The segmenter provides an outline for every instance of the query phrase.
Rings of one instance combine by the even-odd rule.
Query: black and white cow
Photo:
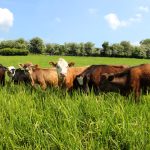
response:
[[[8,66],[7,73],[8,77],[9,75],[10,81],[10,82],[14,82],[15,84],[26,83],[24,84],[30,83],[30,79],[28,71],[20,68],[15,69],[15,67],[14,66],[10,66],[9,68]]]

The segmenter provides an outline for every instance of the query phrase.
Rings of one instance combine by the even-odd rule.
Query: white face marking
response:
[[[61,75],[66,76],[67,74],[68,68],[69,68],[68,64],[64,59],[60,58],[57,63],[57,67],[56,67],[58,75],[61,76]]]
[[[15,67],[13,66],[9,66],[8,69],[8,76],[13,77],[15,74]]]
[[[77,77],[77,82],[78,80],[79,85],[83,85],[83,77],[81,76],[79,77]]]

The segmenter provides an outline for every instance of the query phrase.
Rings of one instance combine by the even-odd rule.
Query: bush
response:
[[[5,49],[0,49],[0,55],[7,56],[12,56],[19,55],[24,56],[29,54],[29,52],[30,51],[21,49],[11,48],[3,48]]]

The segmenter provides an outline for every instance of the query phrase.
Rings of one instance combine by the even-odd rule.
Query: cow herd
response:
[[[143,64],[136,66],[130,67],[126,65],[94,65],[79,67],[73,67],[75,63],[71,62],[69,63],[62,58],[58,58],[60,59],[56,62],[48,62],[53,67],[47,68],[42,68],[38,65],[35,65],[30,62],[23,64],[19,64],[19,68],[17,69],[13,66],[6,67],[0,64],[0,83],[3,87],[5,84],[5,72],[9,77],[9,82],[13,82],[16,84],[23,83],[32,85],[35,88],[37,83],[44,90],[49,86],[55,87],[59,87],[67,91],[80,90],[87,93],[93,90],[96,95],[102,92],[119,92],[122,96],[127,96],[132,93],[133,93],[135,97],[135,101],[139,100],[141,93],[147,93],[148,89],[150,85],[150,64]]]

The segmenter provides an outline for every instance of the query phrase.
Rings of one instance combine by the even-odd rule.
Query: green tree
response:
[[[14,48],[15,46],[15,42],[12,40],[7,40],[5,41],[6,40],[0,42],[0,49],[7,48]]]
[[[60,55],[60,45],[59,44],[55,44],[53,45],[54,49],[54,54],[56,55]]]
[[[54,44],[52,44],[48,43],[47,45],[46,43],[46,47],[45,52],[49,54],[50,55],[54,55],[55,51],[54,46]]]
[[[59,45],[59,55],[66,55],[66,50],[64,45]]]
[[[24,38],[20,38],[14,41],[15,47],[15,48],[22,49],[28,49],[28,42],[23,39]]]
[[[81,56],[85,56],[85,52],[84,43],[79,43],[79,47],[80,51],[79,55]]]
[[[44,43],[42,39],[38,37],[36,37],[30,40],[29,49],[31,53],[40,54],[44,51],[45,47]]]
[[[97,47],[93,49],[93,54],[91,55],[95,56],[99,56],[100,48],[97,48]]]
[[[79,46],[79,44],[75,43],[65,43],[65,47],[67,51],[67,55],[71,55],[75,56],[79,55],[80,51]]]
[[[86,42],[84,45],[85,53],[87,56],[91,56],[93,52],[94,47],[94,43],[90,42]]]
[[[122,45],[124,47],[123,52],[125,57],[130,57],[132,54],[132,50],[133,48],[129,41],[123,41],[119,44]]]
[[[140,44],[141,48],[145,50],[146,52],[147,59],[148,58],[150,58],[150,39],[145,39],[141,41],[140,40]]]
[[[132,53],[132,57],[137,58],[146,58],[146,53],[145,49],[141,49],[143,48],[139,46],[135,46],[133,49]]]
[[[144,45],[150,45],[150,39],[145,39],[139,42],[141,43],[139,44]]]
[[[124,55],[124,47],[118,43],[116,43],[112,45],[111,44],[112,56],[123,57]]]
[[[102,49],[103,48],[100,52],[100,55],[103,56],[111,56],[111,52],[109,44],[110,43],[105,41],[102,45]]]

